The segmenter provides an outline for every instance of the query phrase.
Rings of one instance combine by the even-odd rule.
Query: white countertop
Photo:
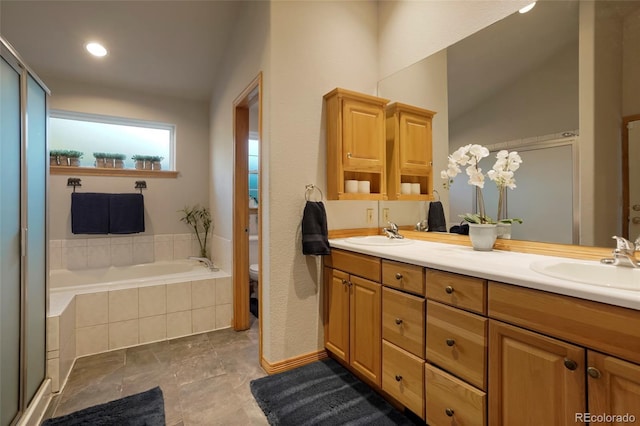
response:
[[[356,244],[349,242],[347,238],[329,240],[331,247],[360,253],[445,271],[478,277],[519,286],[556,293],[633,309],[640,310],[640,282],[637,291],[619,289],[615,288],[581,283],[552,277],[532,270],[529,265],[534,261],[590,262],[565,258],[495,250],[486,252],[476,251],[469,247],[457,245],[414,240],[409,244],[388,246]]]

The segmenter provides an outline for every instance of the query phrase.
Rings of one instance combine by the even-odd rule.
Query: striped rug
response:
[[[378,394],[335,361],[329,358],[288,371],[254,380],[250,384],[251,390],[257,402],[264,412],[271,425],[293,426],[310,425],[413,425],[414,423],[390,405]]]

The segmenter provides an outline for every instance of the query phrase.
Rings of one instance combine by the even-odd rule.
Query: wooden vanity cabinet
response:
[[[387,196],[385,141],[385,106],[389,100],[342,89],[338,88],[324,95],[325,109],[327,153],[327,200],[386,200]],[[370,193],[346,193],[345,188],[345,180],[370,181]]]
[[[429,200],[433,198],[432,142],[432,118],[436,113],[432,111],[405,104],[395,102],[386,107],[386,141],[388,198],[395,200]],[[401,183],[418,183],[420,187],[420,194],[402,194]]]
[[[325,257],[324,279],[325,299],[324,331],[325,337],[325,348],[337,358],[341,360],[371,384],[379,388],[381,384],[381,303],[382,287],[380,283],[380,258],[342,251],[334,249],[331,255]]]

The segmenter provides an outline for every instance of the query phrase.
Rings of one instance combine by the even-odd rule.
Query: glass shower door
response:
[[[20,215],[21,211],[20,184],[21,163],[20,114],[20,76],[12,66],[0,57],[0,132],[0,390],[0,426],[8,425],[20,412],[20,340],[21,272]]]

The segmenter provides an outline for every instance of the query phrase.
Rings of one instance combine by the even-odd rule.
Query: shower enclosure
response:
[[[0,37],[0,287],[0,426],[12,424],[22,419],[37,395],[46,395],[46,325],[48,269],[47,264],[47,183],[48,177],[47,128],[47,104],[48,90],[31,71],[10,44]]]

